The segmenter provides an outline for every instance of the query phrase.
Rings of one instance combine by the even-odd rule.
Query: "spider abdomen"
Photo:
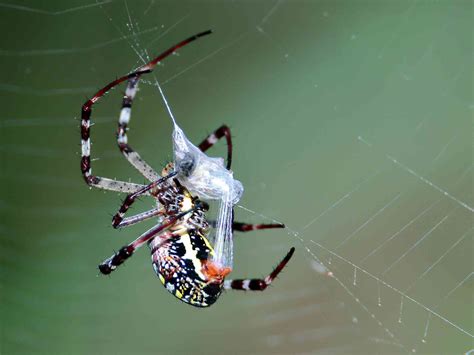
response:
[[[214,252],[207,238],[195,229],[189,229],[183,234],[176,237],[172,237],[163,243],[157,237],[149,243],[154,270],[166,289],[176,297],[182,301],[197,307],[207,307],[213,304],[221,294],[223,282],[214,282],[206,275],[205,266],[206,262]]]

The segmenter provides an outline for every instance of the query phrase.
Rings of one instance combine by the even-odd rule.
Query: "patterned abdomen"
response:
[[[195,229],[189,229],[186,233],[180,236],[171,238],[161,244],[160,238],[156,238],[150,242],[151,253],[154,270],[161,281],[167,290],[183,302],[199,307],[207,307],[213,304],[221,294],[223,283],[209,283],[208,279],[203,272],[203,266],[214,252],[208,240]]]

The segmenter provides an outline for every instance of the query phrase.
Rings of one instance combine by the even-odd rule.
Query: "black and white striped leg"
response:
[[[207,151],[210,148],[220,139],[224,137],[226,138],[228,151],[227,154],[227,168],[229,171],[231,166],[232,160],[232,154],[233,148],[232,144],[230,128],[225,125],[223,125],[203,140],[199,145],[200,150],[203,152]]]
[[[136,250],[144,245],[153,238],[158,237],[156,236],[165,231],[176,223],[179,219],[191,211],[187,211],[179,214],[174,217],[167,220],[163,223],[152,227],[131,243],[123,247],[116,253],[104,261],[99,265],[99,269],[101,273],[105,275],[109,274],[113,271],[120,265],[124,263],[127,259],[131,257]],[[168,234],[164,234],[165,238]]]
[[[239,290],[250,291],[262,291],[266,289],[284,268],[291,258],[296,248],[291,248],[287,255],[284,258],[270,274],[266,278],[262,279],[244,279],[226,280],[224,283],[224,288],[227,289]]]
[[[270,229],[281,228],[285,228],[285,224],[250,224],[238,222],[233,222],[233,223],[232,227],[234,231],[245,232],[247,232],[255,230]]]
[[[127,195],[120,208],[118,212],[114,216],[112,220],[112,226],[115,228],[119,228],[123,226],[124,219],[124,215],[135,201],[139,197],[145,194],[149,193],[150,190],[154,189],[158,189],[162,188],[160,185],[170,178],[174,177],[177,173],[173,172],[164,177],[159,178],[159,179],[145,186],[139,190],[131,194]],[[143,220],[159,214],[158,210],[156,213],[145,217],[143,216],[139,217]],[[138,215],[129,218],[136,218]],[[150,213],[154,210],[146,212]]]
[[[156,208],[128,217],[124,218],[113,228],[122,228],[130,226],[143,221],[147,220],[151,218],[156,217],[163,215],[163,209],[160,209]]]
[[[128,140],[127,131],[131,116],[131,112],[133,101],[138,90],[138,83],[140,78],[140,74],[129,79],[125,93],[122,102],[122,106],[119,119],[117,133],[117,143],[120,150],[126,159],[146,178],[150,181],[154,181],[160,178],[160,175],[149,165],[141,158],[139,154],[132,149],[128,144]]]
[[[111,191],[114,191],[126,193],[132,193],[142,189],[145,185],[138,184],[111,179],[92,175],[91,161],[90,121],[91,111],[91,107],[94,101],[90,100],[82,107],[81,122],[81,151],[82,149],[81,168],[82,174],[84,179],[89,186]]]
[[[91,164],[91,159],[90,122],[93,105],[99,101],[105,94],[115,87],[124,82],[139,77],[144,74],[149,73],[156,67],[157,63],[163,60],[182,47],[198,39],[211,33],[211,31],[204,31],[188,38],[176,44],[165,51],[148,63],[140,68],[135,72],[121,77],[111,82],[95,93],[95,95],[84,103],[81,110],[81,144],[82,148],[81,167],[82,174],[84,179],[89,186],[113,191],[133,193],[142,189],[144,185],[129,183],[92,175]]]
[[[285,224],[251,224],[239,222],[233,222],[232,226],[233,230],[234,231],[243,232],[247,232],[257,230],[270,229],[285,228]],[[216,228],[217,224],[217,221],[209,221],[210,226],[214,228]]]

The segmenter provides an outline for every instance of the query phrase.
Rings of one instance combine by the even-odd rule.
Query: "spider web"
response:
[[[285,1],[201,3],[184,2],[177,6],[163,1],[123,1],[81,2],[67,4],[22,2],[1,3],[4,33],[14,28],[19,34],[3,41],[0,51],[4,66],[0,89],[3,95],[2,140],[2,267],[2,348],[6,354],[39,349],[71,353],[129,351],[197,352],[210,346],[201,336],[184,335],[199,332],[219,335],[213,343],[216,354],[231,348],[237,352],[326,353],[468,352],[473,346],[472,286],[473,191],[472,130],[472,44],[470,40],[471,2],[437,3],[412,0],[386,3],[324,2],[297,4]],[[79,178],[78,157],[67,151],[79,136],[74,130],[80,103],[111,79],[135,68],[176,41],[208,28],[214,28],[213,38],[200,40],[161,64],[153,77],[144,78],[134,111],[130,136],[132,145],[155,167],[171,158],[171,123],[156,86],[159,81],[179,123],[194,143],[224,122],[231,126],[235,138],[235,173],[247,191],[236,211],[237,219],[256,223],[274,221],[286,223],[286,231],[236,236],[235,276],[261,277],[293,243],[300,251],[267,294],[227,293],[210,312],[196,313],[172,299],[156,286],[147,258],[138,255],[109,281],[84,279],[98,261],[144,228],[140,225],[117,235],[107,227],[107,212],[113,215],[121,200],[112,194],[88,193]],[[94,169],[105,176],[140,179],[126,167],[115,150],[111,129],[118,116],[119,93],[114,92],[94,111],[93,146]],[[133,348],[120,341],[134,329],[142,329],[141,334],[133,333]],[[114,321],[118,308],[127,320],[122,326]],[[209,153],[224,156],[222,146]],[[156,330],[159,345],[149,343]]]

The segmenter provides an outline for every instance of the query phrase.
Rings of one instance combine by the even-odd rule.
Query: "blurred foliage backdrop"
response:
[[[92,0],[47,1],[7,0],[0,3],[1,115],[0,352],[4,354],[261,353],[461,353],[473,347],[472,216],[473,7],[472,1],[354,1],[209,1],[115,0],[97,4]],[[210,309],[193,309],[167,294],[154,274],[145,248],[110,277],[98,276],[96,265],[147,227],[146,223],[117,232],[110,227],[111,215],[118,209],[122,196],[89,189],[82,180],[79,167],[79,118],[81,104],[103,85],[141,64],[137,53],[157,54],[182,38],[210,28],[215,33],[183,49],[155,70],[179,123],[194,143],[225,122],[232,128],[235,149],[233,170],[246,189],[241,204],[258,215],[237,207],[236,218],[241,221],[270,222],[258,213],[285,222],[292,230],[263,231],[236,236],[234,277],[259,277],[267,274],[293,244],[298,250],[285,272],[265,293],[227,293]],[[158,169],[171,158],[171,124],[156,88],[144,81],[134,106],[129,137],[131,145]],[[99,175],[143,181],[116,150],[114,133],[123,88],[110,93],[93,112],[93,171]],[[297,237],[337,276],[327,277]],[[223,143],[209,153],[224,156]],[[151,202],[145,199],[133,211],[149,207]]]

